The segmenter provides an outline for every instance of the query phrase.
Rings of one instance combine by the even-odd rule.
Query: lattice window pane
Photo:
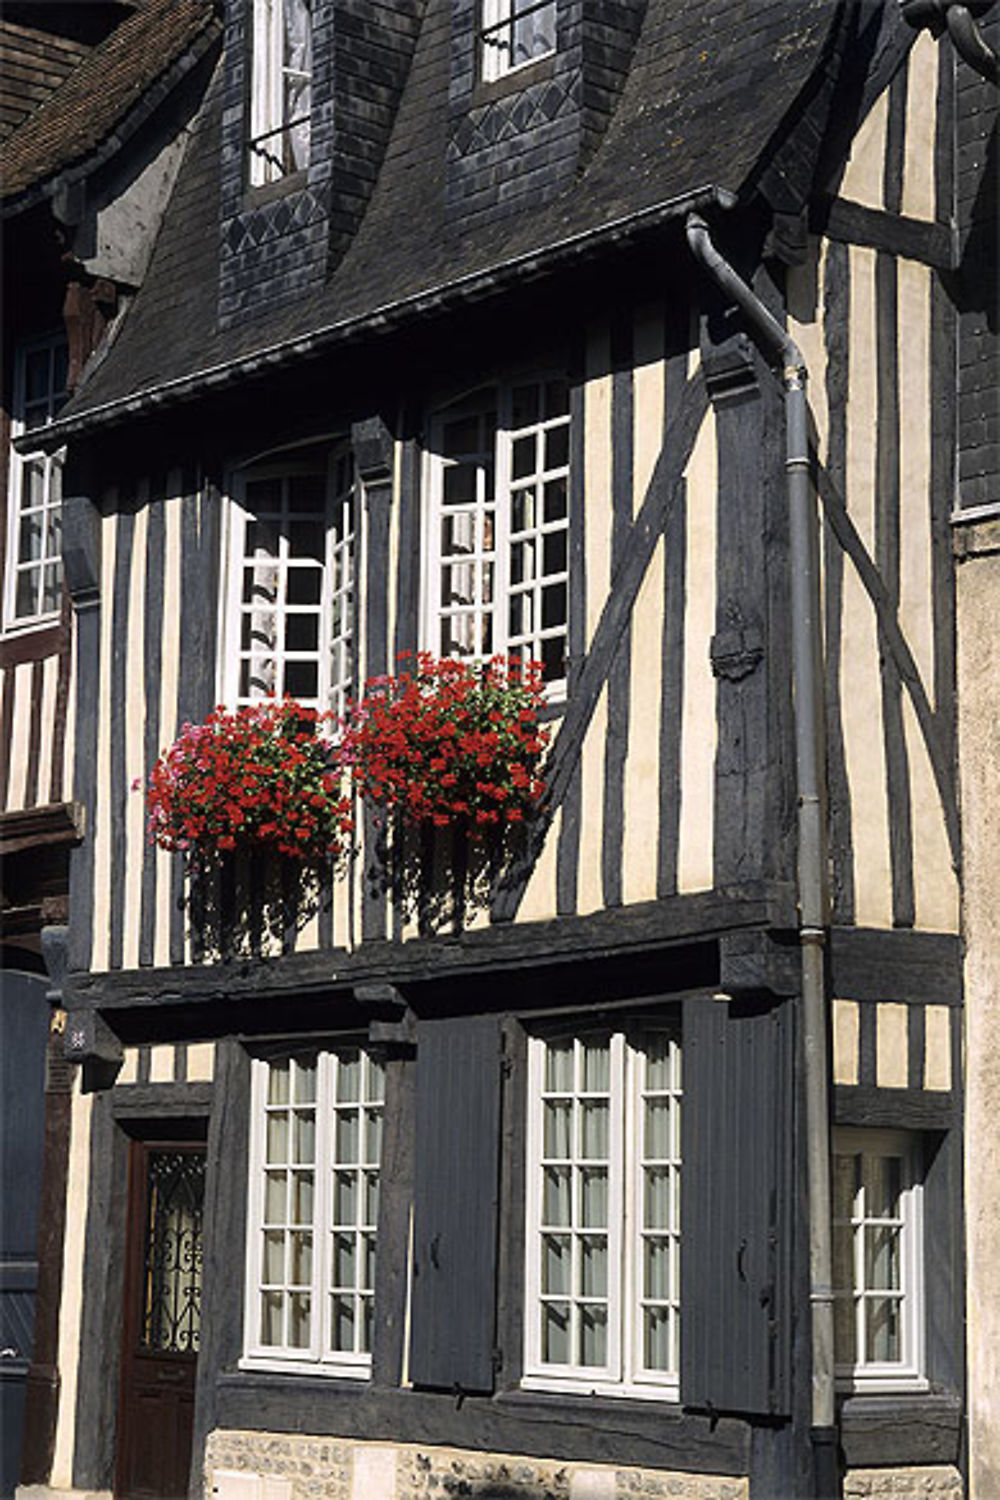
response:
[[[62,589],[61,524],[63,452],[19,454],[13,449],[10,456],[10,505],[5,593],[5,617],[7,624],[25,624],[52,616],[60,609]],[[56,338],[18,350],[15,359],[15,393],[13,431],[14,436],[42,428],[52,422],[66,399],[67,353],[64,339]]]

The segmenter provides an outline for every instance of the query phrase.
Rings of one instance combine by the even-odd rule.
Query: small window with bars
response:
[[[310,152],[312,75],[312,0],[254,0],[253,10],[249,156],[249,181],[255,186],[276,182],[309,166]]]
[[[245,1332],[247,1361],[322,1367],[334,1372],[364,1376],[370,1371],[374,1312],[375,1266],[384,1104],[384,1075],[381,1063],[363,1047],[350,1045],[273,1060],[254,1060],[252,1076],[248,1267]]]
[[[568,382],[561,378],[544,378],[483,392],[438,416],[433,427],[430,497],[431,554],[426,581],[427,629],[430,650],[436,655],[483,660],[497,654],[542,662],[544,679],[553,696],[566,684],[569,617],[569,499],[570,409]]]
[[[10,629],[49,622],[60,612],[62,592],[61,523],[63,450],[48,452],[40,447],[37,452],[10,452],[10,498],[4,594],[4,624]],[[67,397],[66,385],[68,356],[65,338],[60,335],[21,346],[15,351],[13,437],[21,437],[40,431],[53,421]]]
[[[915,1138],[902,1131],[843,1129],[835,1132],[833,1192],[835,1325],[835,1345],[838,1380],[851,1388],[877,1391],[923,1385],[921,1197]]]
[[[232,541],[230,560],[230,644],[226,650],[225,698],[236,705],[289,694],[312,708],[342,716],[354,687],[354,640],[356,557],[356,498],[352,458],[346,446],[337,449],[332,456],[255,468],[243,476],[233,508]]]
[[[556,49],[556,0],[484,0],[482,29],[480,34],[481,50],[481,73],[484,81],[494,81],[554,53]]]
[[[680,1304],[680,1152],[681,1054],[677,1037],[668,1031],[631,1027],[626,1030],[530,1039],[529,1081],[525,1384],[537,1388],[672,1398],[678,1391]]]

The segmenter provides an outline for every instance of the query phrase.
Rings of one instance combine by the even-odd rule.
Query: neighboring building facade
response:
[[[987,84],[973,99],[954,52],[885,4],[772,3],[707,7],[685,0],[398,4],[228,0],[223,43],[138,295],[40,448],[46,465],[63,448],[63,556],[76,633],[73,799],[85,810],[55,978],[73,1061],[55,1439],[45,1492],[362,1500],[455,1493],[493,1500],[671,1494],[706,1500],[829,1494],[836,1466],[846,1494],[963,1494],[966,1473],[963,975],[988,999],[988,959],[963,958],[961,863],[952,510],[995,501],[995,444],[972,371],[997,331],[975,268],[996,254],[962,226],[987,223],[988,160],[961,147],[962,121],[988,118]],[[543,662],[552,737],[545,811],[503,870],[482,872],[458,835],[393,846],[366,814],[352,856],[307,911],[286,891],[278,930],[235,878],[207,892],[147,839],[140,783],[165,745],[214,706],[286,692],[331,709],[417,648],[442,656],[517,652]],[[785,424],[798,370],[777,379],[748,333],[765,309],[791,334],[808,367],[819,546],[826,776],[825,1035],[809,1037],[799,950],[814,939],[796,860],[802,621],[794,611]],[[831,1120],[832,1287],[819,1286],[810,1252],[810,1097],[814,1085]],[[809,1281],[815,1306],[833,1304],[835,1419],[817,1423]],[[974,1335],[973,1457],[989,1494],[989,1353]],[[729,293],[692,252],[704,227],[752,291]],[[989,582],[965,592],[968,610],[988,611]],[[966,767],[986,777],[989,744]]]
[[[59,1390],[57,1347],[72,1071],[62,1055],[61,1012],[52,1002],[68,914],[69,850],[83,835],[85,812],[73,796],[73,723],[77,688],[71,606],[63,581],[61,529],[63,450],[44,447],[40,436],[59,413],[87,361],[140,283],[179,160],[183,129],[205,84],[197,68],[219,31],[211,6],[190,4],[100,5],[10,3],[0,23],[0,212],[4,234],[3,347],[0,676],[0,854],[4,866],[0,922],[4,965],[0,1041],[4,1072],[0,1220],[0,1494],[11,1496],[20,1475],[49,1476]]]

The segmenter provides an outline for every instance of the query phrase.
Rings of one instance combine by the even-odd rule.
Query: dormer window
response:
[[[482,51],[482,76],[485,81],[494,81],[555,52],[556,48],[556,0],[484,0],[483,8]]]
[[[254,0],[253,17],[249,159],[249,181],[252,186],[270,185],[309,166],[312,65],[312,0]]]

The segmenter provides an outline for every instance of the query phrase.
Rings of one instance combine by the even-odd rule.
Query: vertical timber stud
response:
[[[352,424],[351,439],[357,475],[364,494],[366,531],[364,549],[365,677],[384,675],[388,670],[389,537],[393,473],[394,443],[392,435],[382,418],[377,416]],[[386,937],[386,896],[384,891],[373,884],[370,869],[366,869],[362,909],[362,936],[365,941]],[[364,813],[364,846],[370,867],[378,836],[371,809],[366,806]]]
[[[414,1268],[410,1370],[414,1385],[449,1390],[460,1396],[468,1392],[491,1393],[494,1383],[501,1070],[500,1020],[493,1015],[418,1021],[416,1083]]]
[[[75,735],[74,796],[82,803],[87,821],[83,843],[72,850],[70,857],[70,923],[68,939],[68,968],[75,972],[89,967],[92,938],[90,927],[93,906],[95,813],[99,691],[101,539],[97,505],[86,495],[69,491],[62,501],[62,539],[64,575],[76,618],[78,668]],[[84,478],[77,464],[67,468],[64,484]]]

